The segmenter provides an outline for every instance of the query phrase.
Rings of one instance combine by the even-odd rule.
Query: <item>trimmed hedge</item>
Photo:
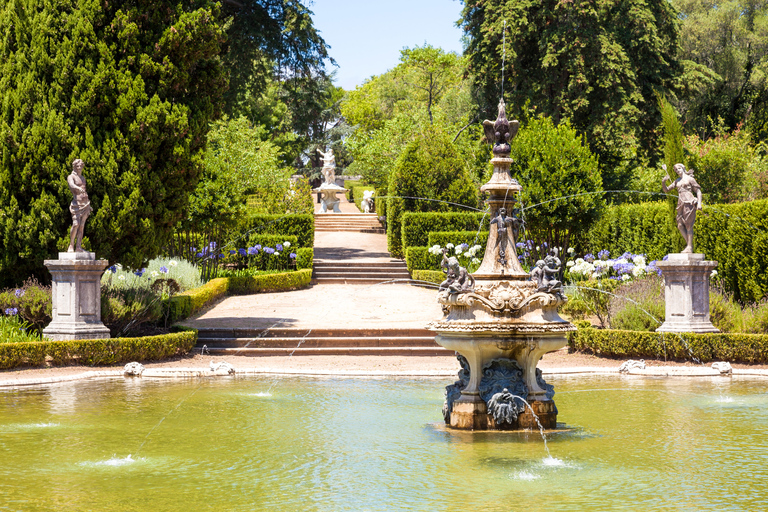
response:
[[[314,239],[314,216],[311,214],[290,214],[282,215],[276,214],[272,215],[264,214],[252,214],[244,217],[238,227],[240,236],[244,235],[248,240],[253,234],[268,235],[281,235],[279,236],[294,235],[297,237],[297,243],[299,247],[312,247]],[[234,245],[241,247],[243,242],[235,242]]]
[[[228,278],[227,293],[231,295],[238,295],[279,291],[286,291],[293,290],[305,287],[309,285],[312,277],[312,268],[291,272],[261,275],[237,277]]]
[[[736,300],[743,302],[757,302],[768,294],[768,232],[768,199],[745,203],[725,205],[705,205],[704,210],[698,213],[694,230],[694,250],[719,263],[717,270],[720,278],[728,291],[733,293]],[[670,217],[669,208],[666,203],[644,203],[635,205],[624,205],[607,208],[603,217],[589,232],[590,245],[588,250],[595,254],[602,249],[608,249],[613,256],[627,251],[646,254],[649,260],[660,259],[666,254],[679,251],[683,246],[682,238]]]
[[[441,271],[431,270],[421,270],[417,269],[412,272],[412,279],[416,281],[423,281],[438,284],[442,283],[446,279],[446,274]]]
[[[309,286],[313,269],[309,268],[295,271],[249,276],[222,278],[213,279],[201,287],[172,296],[168,301],[169,321],[173,323],[185,319],[201,309],[207,304],[228,294],[245,294],[275,291],[287,291]]]
[[[296,260],[296,265],[298,270],[305,269],[313,269],[313,263],[314,251],[312,247],[307,248],[300,248],[296,250],[297,257]]]
[[[23,366],[42,366],[47,363],[54,366],[76,364],[89,366],[106,365],[136,361],[149,361],[165,359],[188,352],[197,343],[197,330],[186,330],[185,331],[156,336],[133,338],[117,338],[94,340],[48,341],[0,344],[0,369],[8,369]]]
[[[291,244],[289,252],[293,252],[296,248],[301,247],[298,242],[298,237],[295,235],[271,234],[252,234],[248,240],[248,247],[258,244],[264,247],[270,247],[275,248],[276,244],[282,244],[287,241]]]
[[[569,349],[604,356],[626,358],[659,358],[685,360],[697,359],[702,362],[723,361],[737,363],[768,364],[768,335],[724,333],[665,333],[634,331],[606,330],[590,328],[580,328],[576,331],[569,333]]]
[[[442,213],[422,213],[410,212],[404,214],[402,218],[402,244],[404,248],[415,246],[427,246],[429,242],[429,234],[433,232],[464,231],[472,231],[476,233],[479,227],[484,231],[489,231],[489,217],[481,213],[466,213],[462,212]]]
[[[440,263],[442,259],[442,255],[435,255],[428,252],[428,247],[417,247],[407,247],[405,259],[407,265],[408,271],[412,273],[418,270],[440,270]]]
[[[489,231],[437,231],[429,233],[428,238],[428,247],[435,245],[445,247],[447,243],[451,243],[455,246],[464,243],[468,244],[470,247],[477,244],[485,248],[489,235]]]

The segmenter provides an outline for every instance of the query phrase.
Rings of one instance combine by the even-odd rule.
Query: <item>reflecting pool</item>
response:
[[[0,391],[0,510],[238,510],[379,511],[406,510],[763,510],[768,509],[768,383],[762,380],[698,379],[657,379],[622,377],[576,378],[548,377],[555,388],[562,430],[548,434],[549,459],[539,433],[451,432],[441,425],[442,387],[451,381],[434,379],[390,379],[232,378],[174,380],[112,379]]]

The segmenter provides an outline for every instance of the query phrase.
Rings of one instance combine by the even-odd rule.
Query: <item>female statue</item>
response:
[[[701,188],[694,178],[692,170],[686,171],[685,166],[680,163],[674,165],[674,169],[679,177],[671,185],[667,186],[667,182],[669,178],[666,174],[662,179],[662,189],[665,194],[676,188],[678,191],[678,198],[676,220],[678,228],[686,243],[686,246],[682,253],[693,253],[693,228],[697,210],[702,210],[702,195]],[[666,165],[661,165],[666,173],[667,168]]]

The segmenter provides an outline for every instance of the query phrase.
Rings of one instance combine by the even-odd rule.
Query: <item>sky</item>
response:
[[[446,51],[462,52],[462,30],[454,24],[460,17],[463,4],[458,0],[315,0],[306,4],[314,14],[312,18],[315,27],[330,47],[329,53],[336,61],[339,67],[328,66],[329,71],[336,70],[335,85],[350,90],[363,83],[366,78],[384,73],[398,64],[401,50],[405,47],[423,46],[425,42]]]

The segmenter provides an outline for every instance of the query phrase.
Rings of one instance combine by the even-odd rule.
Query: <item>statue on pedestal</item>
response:
[[[316,151],[321,155],[323,160],[323,164],[322,173],[325,179],[325,184],[335,184],[335,167],[336,169],[335,158],[331,147],[326,154],[319,149]]]
[[[687,254],[693,253],[693,228],[697,210],[702,210],[702,195],[701,188],[694,178],[693,174],[693,170],[686,171],[685,166],[680,163],[674,165],[674,169],[679,177],[671,185],[667,186],[667,182],[669,178],[666,174],[662,179],[662,189],[665,194],[676,188],[678,191],[678,198],[676,220],[678,228],[686,243],[686,248],[681,252]],[[661,165],[666,173],[667,168],[666,165]]]
[[[73,195],[73,199],[69,207],[70,212],[72,216],[72,227],[70,233],[70,242],[67,252],[84,252],[81,245],[83,236],[85,222],[90,214],[93,210],[88,196],[86,180],[82,174],[84,167],[84,163],[81,159],[77,159],[72,162],[73,169],[67,180],[70,189]]]
[[[497,234],[496,247],[498,247],[498,260],[502,265],[506,265],[506,247],[509,240],[509,236],[507,228],[511,226],[513,238],[512,244],[516,240],[522,221],[513,215],[510,217],[507,216],[506,208],[500,208],[497,215],[490,221],[490,225],[496,225],[497,229]]]

